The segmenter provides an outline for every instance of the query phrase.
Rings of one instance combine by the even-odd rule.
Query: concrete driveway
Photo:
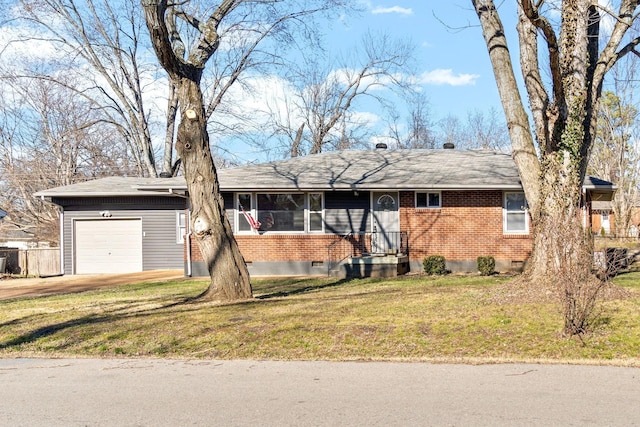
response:
[[[42,278],[4,278],[0,280],[0,300],[21,297],[28,297],[77,292],[81,292],[99,288],[116,286],[128,284],[153,281],[176,280],[184,277],[184,270],[155,270],[135,273],[117,274],[70,275]]]

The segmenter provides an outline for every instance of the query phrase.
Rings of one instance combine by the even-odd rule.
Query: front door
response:
[[[399,194],[396,192],[372,192],[372,209],[373,215],[372,228],[372,253],[395,253],[400,249],[399,206]]]

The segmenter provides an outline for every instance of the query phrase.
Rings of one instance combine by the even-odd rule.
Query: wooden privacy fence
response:
[[[5,258],[5,269],[3,273],[20,275],[25,276],[34,276],[39,277],[59,275],[62,273],[60,267],[60,248],[36,248],[24,250],[9,248],[0,248],[0,257]]]

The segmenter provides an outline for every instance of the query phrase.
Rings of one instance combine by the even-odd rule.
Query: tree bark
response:
[[[567,255],[567,247],[577,256],[583,257],[585,241],[576,230],[581,228],[580,208],[582,180],[584,176],[582,150],[590,124],[585,112],[587,68],[586,41],[579,48],[572,45],[573,36],[586,32],[586,17],[576,17],[568,24],[564,21],[562,41],[558,43],[549,24],[539,16],[531,0],[522,0],[519,9],[520,60],[533,114],[539,151],[536,150],[535,142],[514,73],[503,26],[493,2],[489,0],[472,0],[481,24],[507,121],[515,159],[529,206],[534,240],[532,252],[525,273],[531,283],[551,282],[561,277],[561,270],[576,265],[584,265],[584,261]],[[537,28],[546,35],[552,79],[553,101],[546,92],[539,70]],[[559,45],[565,47],[564,56],[558,54]],[[586,14],[575,7],[573,12]]]
[[[181,119],[177,130],[176,150],[182,162],[190,201],[190,231],[197,242],[210,274],[211,281],[208,288],[201,297],[210,300],[239,300],[253,297],[248,270],[234,237],[232,228],[226,214],[217,176],[210,148],[206,117],[200,81],[206,61],[219,43],[216,31],[216,20],[234,6],[234,1],[223,1],[207,25],[206,37],[201,40],[198,49],[190,53],[188,62],[174,53],[169,30],[165,21],[167,2],[160,1],[142,0],[146,21],[155,50],[161,64],[168,73],[172,83],[176,86]]]
[[[182,108],[182,115],[177,134],[176,149],[183,161],[185,177],[189,194],[191,212],[190,229],[198,244],[209,271],[211,279],[210,286],[201,297],[213,300],[234,300],[252,298],[252,292],[249,275],[245,262],[233,235],[232,228],[225,212],[224,201],[221,195],[217,175],[211,154],[201,91],[199,84],[188,78],[182,78],[178,84],[178,94]]]
[[[503,26],[492,1],[472,0],[481,24],[488,50],[507,123],[512,144],[513,157],[520,173],[523,187],[534,221],[540,205],[540,188],[539,183],[540,165],[531,131],[528,117],[522,101],[513,69],[511,58]]]

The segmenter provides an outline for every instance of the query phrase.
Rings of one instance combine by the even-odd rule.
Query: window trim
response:
[[[256,202],[254,193],[246,192],[239,192],[234,194],[234,209],[235,207],[234,229],[235,233],[240,234],[252,234],[256,232],[248,223],[249,227],[247,230],[240,230],[240,224],[242,220],[245,220],[242,213],[240,209],[240,202],[239,200],[240,196],[246,195],[250,197],[251,208],[245,211],[254,218],[257,218],[257,214],[255,206]]]
[[[301,191],[262,191],[251,193],[255,201],[255,208],[256,218],[260,221],[259,196],[262,195],[298,195],[303,194],[303,209],[302,213],[303,217],[303,230],[259,230],[260,234],[268,233],[271,234],[304,234],[308,233],[308,228],[306,223],[308,208],[308,201],[307,192]]]
[[[306,202],[305,223],[305,233],[312,233],[316,234],[325,232],[325,211],[324,200],[325,202],[324,192],[306,192],[305,195]],[[320,213],[321,223],[321,230],[311,230],[311,215],[315,213]],[[316,194],[320,196],[320,211],[311,210],[311,196]]]
[[[256,232],[260,234],[322,234],[326,232],[325,225],[325,192],[321,191],[303,192],[305,191],[276,191],[272,192],[266,191],[260,191],[256,192],[238,192],[234,193],[234,215],[235,213],[233,228],[235,234],[252,234]],[[304,226],[304,230],[252,230],[240,230],[239,225],[242,218],[242,213],[240,209],[239,196],[248,194],[251,198],[251,203],[252,209],[246,211],[257,219],[259,214],[258,201],[259,195],[263,195],[267,194],[274,195],[285,194],[298,195],[302,194],[304,198],[303,218]],[[314,213],[321,213],[322,229],[315,230],[311,230],[311,215]],[[314,193],[320,195],[321,207],[319,211],[311,211],[311,197]]]
[[[185,237],[188,231],[188,211],[180,210],[176,210],[176,244],[185,244]],[[180,226],[180,218],[184,216],[184,225]]]
[[[503,193],[503,204],[502,208],[503,214],[503,233],[510,235],[526,235],[530,232],[528,204],[525,196],[524,201],[525,205],[524,207],[524,211],[520,210],[516,211],[508,211],[507,206],[507,196],[510,194],[521,194],[524,196],[524,191],[507,191]],[[509,230],[508,225],[508,217],[510,213],[513,214],[521,213],[524,217],[525,221],[524,222],[525,226],[525,230]]]
[[[414,205],[416,209],[438,209],[442,208],[442,192],[440,191],[415,191],[414,198]],[[439,202],[437,206],[429,206],[429,195],[431,194],[437,194],[438,196],[438,202]],[[418,194],[426,194],[426,198],[427,206],[418,206]]]

